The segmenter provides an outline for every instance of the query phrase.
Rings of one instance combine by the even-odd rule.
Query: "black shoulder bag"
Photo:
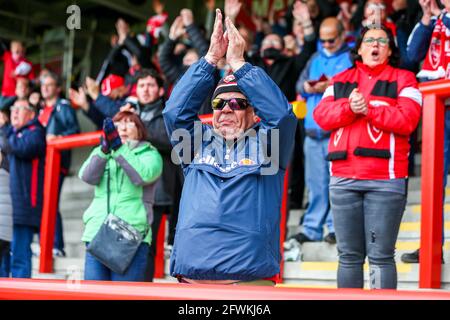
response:
[[[98,232],[87,247],[87,251],[115,273],[124,274],[131,263],[141,243],[148,232],[148,227],[144,236],[134,227],[110,212],[110,171],[108,163],[107,174],[107,210],[108,214],[106,218]]]

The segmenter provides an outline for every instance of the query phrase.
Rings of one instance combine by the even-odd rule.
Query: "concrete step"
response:
[[[65,247],[66,257],[73,258],[84,258],[86,250],[84,243],[80,242],[74,243],[65,243]],[[32,251],[34,254],[38,256],[40,251],[40,246],[38,242],[33,242],[31,245]]]
[[[400,230],[398,238],[406,240],[407,239],[420,239],[420,228],[421,224],[420,221],[416,221],[418,222],[402,222],[400,228]],[[444,224],[445,239],[450,239],[450,221],[446,221]]]
[[[285,264],[284,275],[285,283],[291,286],[296,286],[296,284],[313,287],[318,285],[332,287],[336,288],[336,280],[338,264],[337,262],[286,262]],[[398,289],[417,289],[418,287],[419,264],[409,264],[397,263],[398,281]],[[442,289],[450,289],[450,264],[444,264],[442,267]],[[364,276],[366,283],[366,287],[368,287],[368,265],[364,264]]]
[[[55,258],[53,266],[53,273],[39,273],[39,257],[33,257],[32,262],[32,278],[41,279],[66,279],[70,278],[83,279],[84,277],[84,266],[85,260],[84,256],[79,258]],[[169,275],[170,269],[170,261],[168,258],[165,263],[165,278],[161,279],[155,279],[155,282],[177,282],[177,280]]]
[[[300,246],[300,251],[301,261],[320,262],[333,262],[338,261],[338,254],[336,245],[332,245],[324,242],[307,242]],[[408,253],[413,251],[419,248],[420,244],[419,240],[406,241],[402,240],[398,240],[396,244],[396,254],[395,258],[397,262],[401,262],[400,258],[403,253]],[[443,247],[444,253],[444,260],[450,262],[450,242],[446,242]]]
[[[67,279],[71,275],[75,273],[79,273],[83,278],[84,272],[84,258],[54,258],[53,270],[54,272],[50,274],[43,274],[39,273],[39,257],[33,257],[32,262],[32,278],[57,279]]]

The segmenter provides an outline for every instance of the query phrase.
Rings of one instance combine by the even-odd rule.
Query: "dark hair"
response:
[[[128,120],[135,123],[137,130],[138,135],[137,140],[142,141],[147,141],[149,138],[147,130],[145,126],[140,118],[136,113],[129,111],[121,111],[114,116],[113,119],[114,122],[119,122],[123,120]]]
[[[395,39],[391,30],[382,24],[383,25],[371,25],[364,27],[361,31],[360,35],[354,48],[352,51],[352,59],[354,64],[357,61],[362,61],[361,57],[358,53],[358,51],[361,46],[364,35],[370,30],[375,30],[373,29],[382,30],[387,34],[389,45],[390,50],[391,48],[391,54],[388,58],[388,64],[394,67],[398,67],[400,58],[400,54]]]
[[[163,87],[164,83],[164,81],[160,74],[155,70],[153,69],[146,69],[144,68],[138,72],[136,79],[136,83],[141,79],[148,78],[146,77],[151,77],[155,79],[159,88]]]

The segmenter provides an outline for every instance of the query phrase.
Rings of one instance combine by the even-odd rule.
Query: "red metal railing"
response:
[[[419,288],[440,288],[441,282],[441,256],[443,189],[443,162],[444,102],[445,98],[450,97],[450,80],[440,80],[422,83],[419,87],[424,97],[422,138],[422,196],[420,269]],[[60,151],[77,147],[95,145],[99,143],[100,132],[93,132],[56,139],[48,143],[47,150],[44,189],[44,200],[41,229],[41,250],[40,273],[52,273],[52,251],[57,204],[58,183],[60,167]],[[288,171],[285,177],[281,213],[280,234],[281,250],[283,254],[283,243],[285,235],[286,214],[288,209]],[[158,245],[159,254],[156,259],[155,274],[160,277],[164,275],[164,258],[163,254],[164,224],[162,224]],[[202,122],[211,123],[212,116],[202,116]],[[282,281],[283,261],[281,267],[280,281]]]
[[[52,254],[57,207],[59,176],[61,165],[61,151],[78,147],[98,145],[100,141],[100,131],[73,135],[52,140],[47,143],[45,172],[44,175],[44,194],[40,236],[40,246],[41,250],[40,257],[40,266],[39,271],[42,273],[49,273],[53,272],[53,258]]]
[[[435,300],[450,300],[450,291],[432,291],[373,290],[351,289],[308,289],[281,287],[270,287],[250,286],[204,285],[169,283],[163,283],[87,281],[73,282],[61,280],[0,279],[0,299],[53,300],[147,300],[151,299],[178,300],[296,300]]]
[[[61,158],[60,152],[64,150],[88,146],[99,145],[101,132],[95,132],[73,135],[60,138],[51,141],[47,143],[46,163],[44,179],[44,199],[41,226],[40,239],[41,252],[40,255],[40,266],[39,271],[42,273],[53,273],[53,257],[52,253],[57,207],[59,177]],[[163,278],[165,266],[164,251],[165,227],[165,216],[163,216],[159,230],[157,241],[157,250],[155,260],[155,278]],[[285,233],[286,216],[288,208],[288,174],[286,174],[284,184],[281,212],[280,238],[281,242],[281,253],[283,254],[283,244]],[[203,123],[212,124],[212,115],[204,115],[199,117]],[[282,282],[283,262],[281,268],[281,273],[277,282]]]
[[[439,80],[429,82],[421,83],[419,87],[423,95],[422,153],[422,168],[421,203],[422,207],[421,216],[421,220],[420,269],[419,288],[440,288],[441,284],[441,264],[442,236],[443,184],[443,163],[444,155],[443,151],[444,133],[444,125],[445,111],[444,100],[450,96],[450,80]]]

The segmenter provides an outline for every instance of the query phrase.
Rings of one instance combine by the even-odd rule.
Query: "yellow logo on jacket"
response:
[[[239,165],[252,165],[256,163],[252,160],[247,158],[243,159],[239,162]]]

